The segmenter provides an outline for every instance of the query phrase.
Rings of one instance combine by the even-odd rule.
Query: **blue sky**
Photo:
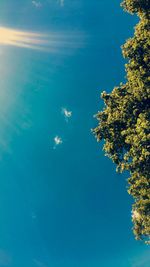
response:
[[[0,162],[0,266],[23,267],[143,267],[149,267],[150,258],[148,246],[134,240],[131,221],[131,208],[132,200],[127,193],[126,174],[120,175],[115,172],[115,167],[108,158],[104,157],[101,145],[97,143],[90,131],[92,127],[97,126],[93,115],[104,106],[99,96],[102,90],[111,91],[113,87],[125,80],[124,61],[122,57],[120,46],[133,34],[133,27],[137,22],[137,18],[126,13],[120,8],[120,0],[109,1],[101,0],[47,0],[43,1],[17,0],[0,0],[0,29],[8,29],[4,44],[0,44]],[[66,119],[63,108],[72,112],[70,117]],[[54,141],[55,136],[61,138],[62,143],[58,144]],[[10,33],[16,38],[12,45],[10,38]],[[28,38],[28,48],[25,47],[27,41],[23,38]]]

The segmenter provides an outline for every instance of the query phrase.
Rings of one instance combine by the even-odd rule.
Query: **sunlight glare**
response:
[[[32,32],[21,31],[7,28],[3,27],[0,27],[0,45],[9,45],[21,47],[26,48],[37,49],[41,48],[38,46],[46,43],[46,39],[45,41],[44,38],[45,36],[41,34],[37,34]]]
[[[83,37],[82,33],[76,32],[48,32],[43,34],[39,33],[24,31],[8,28],[4,27],[0,27],[0,45],[3,46],[12,46],[31,49],[44,51],[52,53],[63,53],[64,49],[68,51],[68,48],[73,49],[75,49],[83,46]]]

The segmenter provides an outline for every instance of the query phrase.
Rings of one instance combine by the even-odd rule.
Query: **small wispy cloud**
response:
[[[10,266],[12,262],[12,258],[8,252],[2,249],[0,249],[0,266],[4,266],[2,267],[6,266]]]
[[[62,144],[62,140],[61,137],[57,136],[54,138],[55,145],[59,145]]]
[[[32,1],[32,5],[36,7],[37,8],[41,8],[42,6],[41,2],[36,1]]]
[[[61,137],[57,136],[55,136],[53,142],[54,140],[54,144],[53,149],[57,149],[55,148],[63,143],[63,142]]]
[[[37,216],[35,212],[32,212],[31,215],[32,220],[36,220],[37,218]]]
[[[60,0],[60,6],[63,7],[64,5],[64,0]]]
[[[150,265],[150,256],[149,249],[148,251],[144,251],[146,252],[142,254],[144,255],[137,255],[136,259],[133,260],[132,258],[131,262],[131,266],[134,267],[149,267]]]
[[[72,111],[67,110],[66,108],[62,108],[62,113],[65,118],[65,119],[68,123],[68,119],[72,117]]]
[[[38,267],[46,267],[48,266],[44,263],[36,259],[33,259],[34,264]]]

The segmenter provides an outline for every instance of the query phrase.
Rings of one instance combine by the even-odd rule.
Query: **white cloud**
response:
[[[42,6],[41,2],[36,1],[32,1],[32,4],[37,8],[41,8]]]
[[[62,144],[62,139],[59,137],[57,135],[54,139],[55,144],[57,145]]]
[[[54,145],[53,149],[56,149],[57,146],[62,144],[63,142],[61,137],[57,136],[55,136],[54,139]]]
[[[62,108],[62,113],[67,121],[68,121],[68,119],[72,117],[72,111],[67,110],[66,108]]]

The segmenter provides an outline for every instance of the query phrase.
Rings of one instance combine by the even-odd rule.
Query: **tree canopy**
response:
[[[123,56],[128,59],[128,63],[125,65],[126,71],[126,83],[114,88],[110,94],[103,92],[101,96],[105,104],[104,109],[96,115],[98,122],[98,126],[93,131],[98,141],[104,140],[104,150],[107,156],[111,158],[113,162],[117,165],[117,170],[121,172],[127,170],[130,174],[128,181],[129,184],[128,191],[134,198],[134,202],[132,208],[133,231],[136,239],[143,240],[145,243],[150,244],[150,0],[124,0],[121,6],[127,11],[132,14],[136,13],[139,17],[139,22],[136,26],[134,36],[128,40],[122,47]]]

